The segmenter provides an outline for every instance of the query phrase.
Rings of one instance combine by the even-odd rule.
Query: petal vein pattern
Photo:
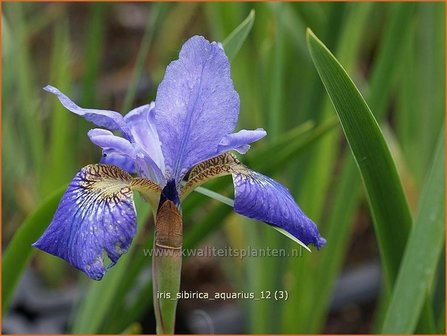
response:
[[[34,246],[46,252],[62,258],[85,273],[93,279],[100,280],[106,272],[106,268],[112,267],[123,253],[127,251],[136,233],[136,213],[133,201],[132,191],[130,187],[131,176],[117,167],[106,165],[98,164],[85,166],[74,178],[62,198],[51,224]],[[105,267],[105,255],[109,258],[111,263]]]
[[[178,183],[188,170],[196,164],[218,155],[218,147],[222,138],[234,130],[238,118],[239,108],[239,97],[233,86],[230,74],[230,68],[228,60],[224,52],[216,42],[210,43],[202,37],[196,36],[187,41],[183,46],[178,60],[173,62],[168,66],[165,76],[158,89],[155,105],[155,119],[165,161],[168,180],[173,178]]]
[[[256,219],[285,230],[301,241],[306,245],[313,244],[319,249],[326,243],[325,239],[321,237],[315,224],[303,212],[296,203],[287,188],[274,180],[259,173],[247,169],[246,171],[240,171],[233,174],[233,178],[235,189],[235,199],[234,208],[236,212],[247,217]]]

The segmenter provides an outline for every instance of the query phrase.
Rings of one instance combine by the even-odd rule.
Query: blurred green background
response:
[[[241,159],[253,169],[276,178],[288,187],[306,214],[315,221],[328,243],[324,249],[293,258],[192,258],[184,261],[181,289],[204,292],[251,292],[288,290],[288,300],[229,300],[223,301],[179,300],[178,332],[301,333],[379,333],[387,316],[393,289],[382,285],[378,246],[366,195],[358,170],[307,48],[305,31],[308,26],[335,55],[360,90],[378,121],[394,158],[413,217],[418,213],[421,193],[432,168],[435,149],[444,122],[445,102],[445,3],[117,3],[4,3],[2,17],[2,243],[6,249],[23,221],[40,223],[37,232],[48,225],[61,192],[82,166],[99,161],[101,150],[89,142],[86,133],[93,125],[65,110],[54,97],[43,92],[42,87],[48,84],[58,87],[81,106],[126,112],[134,107],[152,101],[167,65],[176,58],[183,42],[192,35],[203,35],[210,40],[222,41],[246,19],[247,38],[232,60],[232,76],[241,100],[239,128],[264,128],[269,135]],[[58,332],[92,333],[153,332],[151,305],[150,258],[144,257],[141,249],[151,247],[152,227],[149,205],[138,200],[139,231],[132,248],[100,283],[93,282],[61,260],[31,249],[25,242],[40,233],[25,234],[18,251],[34,280],[47,296],[74,290],[76,294],[66,309]],[[215,246],[284,248],[289,251],[298,246],[266,225],[235,215],[230,207],[195,193],[184,203],[185,247]],[[423,333],[445,333],[445,266],[443,239],[441,256],[434,256],[438,264],[430,281],[415,288],[425,291],[427,309],[413,318]],[[22,330],[7,317],[20,316],[24,325],[52,314],[46,305],[15,298],[3,312],[8,332]],[[15,282],[25,274],[19,266],[9,269],[3,264],[3,288],[12,299],[13,291],[27,291]],[[221,178],[205,186],[232,198],[231,179]],[[434,199],[429,203],[444,204],[444,200]]]

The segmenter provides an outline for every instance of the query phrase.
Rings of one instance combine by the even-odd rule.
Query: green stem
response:
[[[174,334],[175,318],[177,302],[177,294],[179,293],[182,262],[182,256],[181,252],[183,236],[182,235],[182,220],[180,212],[172,201],[166,200],[160,207],[157,213],[155,221],[155,233],[152,270],[153,278],[153,291],[154,307],[157,326],[157,334]]]

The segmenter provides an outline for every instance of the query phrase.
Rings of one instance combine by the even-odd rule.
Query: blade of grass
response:
[[[436,268],[443,246],[445,235],[445,204],[444,200],[445,194],[445,134],[444,129],[440,134],[432,168],[422,193],[418,211],[405,251],[390,303],[382,330],[383,333],[404,333],[409,334],[414,332],[422,309],[425,297],[433,281]]]
[[[360,93],[342,67],[331,53],[309,29],[307,34],[309,49],[315,65],[339,118],[349,145],[358,165],[367,193],[375,225],[376,232],[379,243],[387,281],[391,284],[394,282],[400,263],[411,224],[411,216],[397,171],[390,153],[379,127],[369,108]]]
[[[336,277],[340,270],[347,246],[347,239],[352,227],[355,211],[360,201],[358,197],[361,183],[356,166],[351,154],[347,152],[342,159],[340,178],[334,197],[334,204],[328,217],[326,238],[330,242],[321,252],[321,259],[316,270],[317,274],[312,277],[319,283],[313,287],[317,290],[312,300],[313,304],[307,322],[310,332],[321,332],[324,325],[325,314],[331,298],[331,290]],[[372,66],[372,74],[368,100],[377,118],[383,118],[392,93],[391,87],[400,69],[395,66],[395,58],[400,59],[406,50],[403,45],[406,40],[402,35],[409,35],[408,28],[412,23],[414,8],[411,4],[393,4],[389,11],[389,17],[384,25],[383,37],[379,46],[377,60]]]
[[[29,262],[34,251],[31,244],[35,242],[44,231],[50,222],[53,216],[61,197],[67,186],[62,187],[64,188],[59,188],[54,194],[45,199],[39,207],[30,215],[27,218],[19,228],[13,238],[9,243],[3,256],[2,265],[2,269],[6,271],[2,275],[2,309],[3,313],[8,311],[9,304],[15,290],[17,284],[24,270]]]
[[[388,148],[378,125],[373,115],[360,93],[342,67],[326,47],[317,38],[309,29],[308,36],[309,48],[314,62],[324,85],[332,101],[361,174],[366,189],[383,263],[386,284],[390,287],[394,284],[402,257],[411,224],[411,215],[401,183],[400,179]],[[424,332],[430,332],[433,326],[431,306],[427,302],[423,309],[423,314],[418,329]]]
[[[224,48],[227,55],[230,61],[232,61],[242,46],[244,42],[252,28],[255,18],[255,11],[251,10],[249,14],[245,20],[237,27],[233,30],[231,34],[223,41]]]

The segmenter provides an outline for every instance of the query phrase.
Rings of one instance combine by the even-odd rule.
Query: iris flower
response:
[[[108,269],[127,251],[136,233],[136,212],[133,201],[133,191],[138,191],[159,211],[165,204],[173,204],[180,212],[182,200],[195,188],[212,178],[225,175],[232,175],[235,191],[234,210],[239,214],[262,221],[288,233],[306,245],[313,245],[320,249],[325,243],[325,239],[321,237],[316,226],[299,208],[286,187],[272,179],[248,168],[238,160],[232,151],[244,154],[249,150],[250,144],[264,137],[266,133],[263,129],[235,131],[239,113],[240,102],[230,75],[230,64],[220,43],[210,42],[200,36],[193,36],[182,46],[178,59],[170,64],[157,91],[155,102],[135,108],[125,116],[115,111],[81,108],[53,86],[45,86],[45,90],[56,95],[64,107],[100,127],[89,131],[88,136],[92,142],[102,148],[102,158],[100,164],[91,164],[81,169],[70,183],[48,228],[33,246],[67,261],[93,279],[100,280]],[[106,257],[111,260],[106,266]]]

